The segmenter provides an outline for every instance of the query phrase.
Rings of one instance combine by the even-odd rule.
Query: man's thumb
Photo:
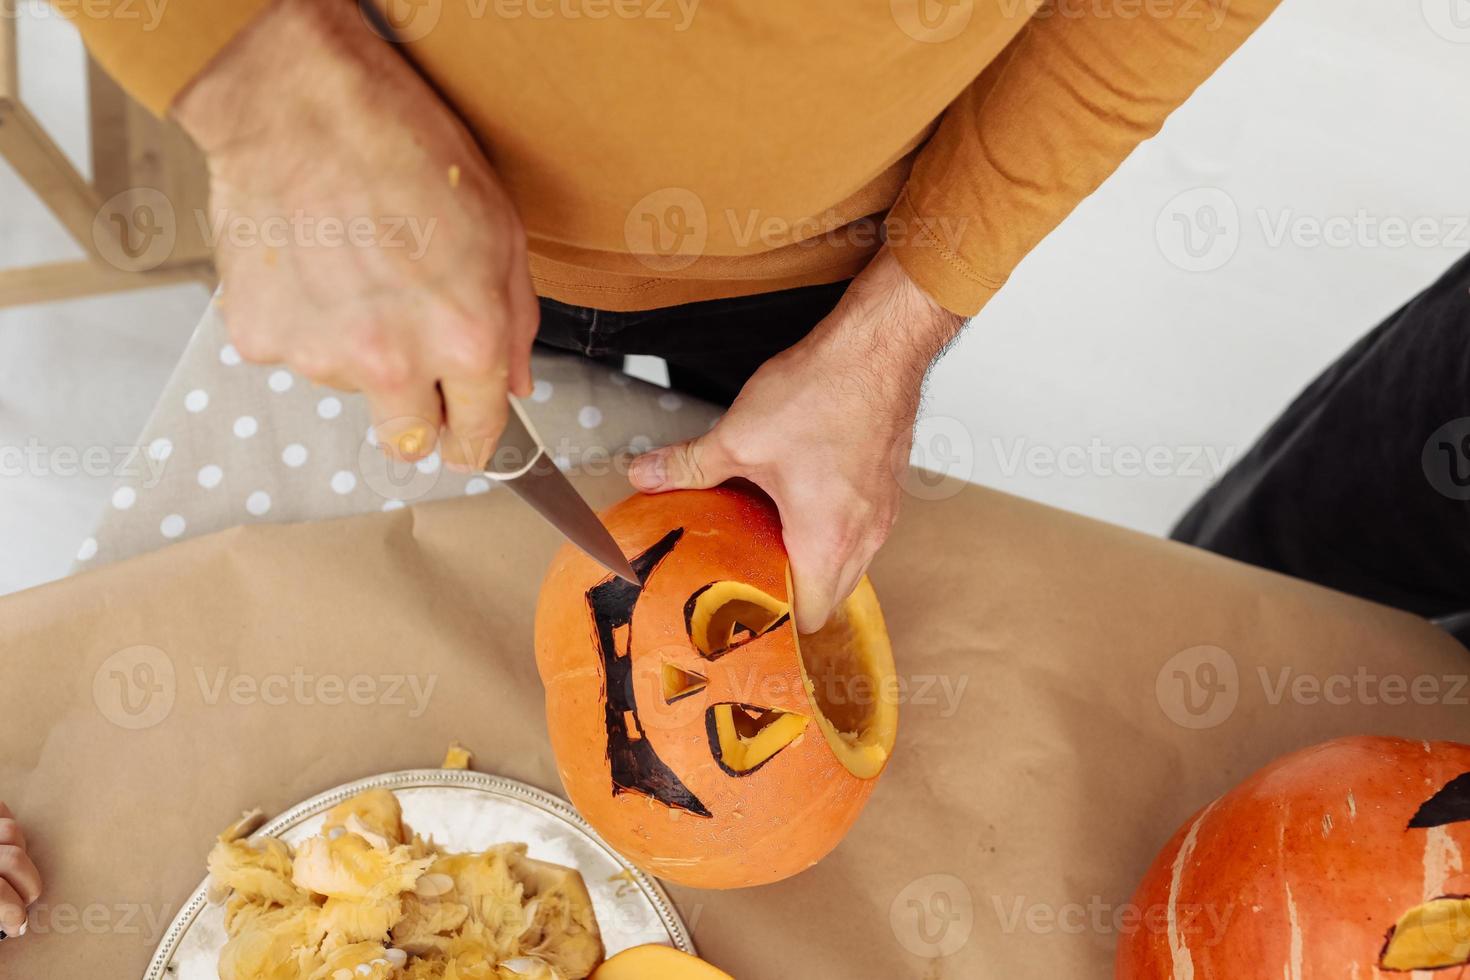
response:
[[[701,489],[715,486],[731,476],[727,461],[708,434],[702,437],[650,451],[633,460],[629,473],[630,482],[639,490],[645,492],[657,492],[680,489]]]

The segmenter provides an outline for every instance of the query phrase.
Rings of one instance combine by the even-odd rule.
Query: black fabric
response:
[[[619,313],[578,307],[543,298],[537,342],[618,365],[625,354],[657,355],[668,363],[672,388],[727,406],[747,380],[767,359],[799,341],[836,306],[849,281],[838,282],[736,298],[705,301],[646,311]]]
[[[1171,535],[1179,541],[1433,618],[1470,609],[1470,422],[1470,259],[1469,255],[1366,336],[1303,391],[1247,454],[1187,512]]]

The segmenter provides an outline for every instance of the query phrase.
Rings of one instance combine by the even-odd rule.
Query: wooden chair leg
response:
[[[94,178],[91,183],[78,171],[21,100],[19,89],[16,0],[0,0],[0,153],[84,251],[87,259],[0,271],[0,307],[195,280],[212,290],[217,283],[201,219],[207,215],[207,171],[201,154],[184,133],[169,121],[157,119],[132,100],[89,58],[88,83]],[[160,263],[135,270],[129,266],[132,206],[128,194],[160,194],[173,212],[171,247]]]

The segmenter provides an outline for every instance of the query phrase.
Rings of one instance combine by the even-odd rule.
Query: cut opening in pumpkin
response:
[[[1380,969],[1398,972],[1433,970],[1470,964],[1470,898],[1459,896],[1445,896],[1413,908],[1403,915],[1389,933],[1380,960]]]
[[[696,672],[685,670],[672,663],[666,662],[662,665],[661,678],[662,691],[665,702],[670,704],[704,690],[708,682],[706,677]]]
[[[694,594],[686,605],[685,614],[690,640],[703,657],[713,660],[784,623],[790,614],[786,604],[749,585],[731,581],[712,582]]]
[[[701,654],[712,661],[756,637],[782,627],[790,628],[798,651],[803,681],[818,725],[829,745],[847,770],[860,779],[876,778],[886,764],[896,738],[897,710],[895,671],[886,627],[872,587],[865,577],[851,596],[834,613],[828,625],[816,633],[799,638],[790,619],[790,605],[748,584],[730,581],[710,583],[690,598],[685,611],[691,642]],[[711,731],[719,730],[715,720],[710,721]],[[792,592],[788,574],[787,593]]]
[[[797,713],[743,704],[723,703],[708,707],[707,724],[713,755],[722,768],[734,775],[746,775],[758,769],[783,749],[797,740],[808,725],[809,719]]]

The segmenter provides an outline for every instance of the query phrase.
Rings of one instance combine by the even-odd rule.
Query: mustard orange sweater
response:
[[[537,290],[563,302],[628,311],[836,280],[859,272],[885,235],[905,269],[940,303],[961,315],[977,312],[1025,254],[1142,141],[1248,36],[1277,0],[632,0],[363,0],[376,3],[404,53],[466,120],[512,193],[528,230]],[[159,113],[271,0],[169,0],[158,20],[85,15],[94,5],[69,5],[93,54],[135,95]]]

